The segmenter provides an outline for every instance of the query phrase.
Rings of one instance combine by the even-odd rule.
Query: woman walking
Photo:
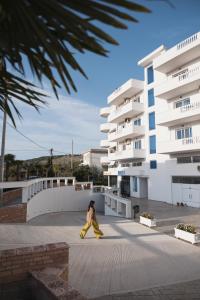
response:
[[[86,223],[83,227],[80,233],[80,238],[83,239],[84,239],[85,236],[90,227],[93,226],[93,228],[95,235],[97,239],[101,238],[103,235],[102,231],[99,228],[99,226],[97,222],[95,210],[94,206],[95,202],[96,201],[91,200],[89,204],[87,212]]]

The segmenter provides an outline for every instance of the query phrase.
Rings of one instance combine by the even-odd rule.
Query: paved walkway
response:
[[[27,225],[0,225],[0,249],[5,249],[52,242],[65,241],[70,245],[70,284],[84,295],[94,299],[101,296],[131,291],[137,291],[180,282],[198,279],[200,278],[200,248],[163,234],[131,221],[114,217],[98,216],[101,228],[106,236],[100,240],[95,239],[91,229],[86,239],[80,241],[79,234],[81,227],[85,220],[85,213],[56,213],[42,216],[35,218]]]
[[[153,288],[134,292],[122,293],[118,294],[99,297],[94,300],[195,300],[200,299],[200,280],[195,280],[193,281],[181,283],[165,286],[157,287]]]
[[[174,227],[179,223],[186,223],[195,225],[197,228],[199,232],[200,230],[200,209],[197,208],[177,206],[158,201],[147,200],[145,199],[131,198],[132,200],[132,205],[139,204],[140,208],[140,212],[137,216],[135,220],[135,221],[139,222],[139,217],[140,213],[145,212],[149,212],[153,214],[158,221],[157,223],[157,227],[155,229],[162,233],[164,233],[170,235],[174,235]]]

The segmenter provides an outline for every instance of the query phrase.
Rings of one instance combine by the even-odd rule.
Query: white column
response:
[[[57,179],[57,187],[60,187],[60,179]]]
[[[28,201],[29,196],[29,192],[28,187],[23,187],[22,190],[22,203],[27,203]]]
[[[65,186],[67,186],[68,182],[68,180],[66,178],[64,181]]]
[[[73,179],[73,187],[75,184],[75,179]]]
[[[131,218],[131,201],[127,201],[126,206],[126,218]]]
[[[53,180],[50,180],[50,188],[53,188]]]
[[[110,187],[110,176],[108,176],[108,187]]]

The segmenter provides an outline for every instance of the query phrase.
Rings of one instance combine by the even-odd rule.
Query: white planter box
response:
[[[140,223],[149,227],[155,227],[156,225],[156,220],[155,219],[151,219],[140,216]]]
[[[200,242],[200,233],[192,234],[194,233],[186,232],[186,231],[175,228],[174,227],[175,233],[175,237],[177,238],[181,238],[179,239],[185,240],[193,244],[198,243]]]

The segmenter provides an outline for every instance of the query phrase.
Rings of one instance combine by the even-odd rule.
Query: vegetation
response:
[[[151,214],[146,212],[144,212],[141,216],[145,218],[147,218],[153,220],[154,218],[155,217]]]
[[[77,181],[93,181],[97,185],[107,185],[107,178],[103,176],[103,170],[97,167],[81,166],[82,156],[78,155],[73,156],[73,171],[71,168],[71,155],[58,156],[54,157],[51,162],[50,157],[41,157],[24,161],[19,160],[15,160],[15,156],[12,154],[5,154],[5,181],[18,180],[16,181],[28,179],[35,177],[68,177],[72,176],[76,177]]]
[[[76,52],[84,53],[87,51],[103,56],[107,56],[109,51],[103,46],[107,43],[117,45],[117,41],[105,31],[100,28],[102,24],[110,26],[119,29],[127,29],[126,22],[138,22],[132,15],[132,12],[149,13],[149,9],[130,0],[86,0],[82,1],[78,0],[43,0],[39,1],[27,0],[14,1],[12,0],[0,0],[0,105],[0,109],[8,114],[15,125],[12,109],[21,117],[20,111],[17,109],[16,100],[22,101],[38,109],[40,104],[45,102],[42,94],[31,83],[24,79],[26,71],[31,72],[36,78],[38,82],[42,83],[43,79],[47,80],[58,98],[58,89],[63,85],[69,94],[71,89],[75,91],[77,90],[74,82],[70,74],[71,69],[77,71],[87,78],[85,72],[81,67],[75,57]]]
[[[87,181],[91,181],[96,185],[107,185],[107,179],[104,175],[103,177],[103,170],[94,166],[91,167],[87,166],[78,166],[73,172],[73,176],[76,177],[77,181],[83,182]]]
[[[185,231],[190,233],[194,234],[198,233],[196,231],[196,227],[194,225],[186,224],[178,224],[176,227],[177,229]]]

